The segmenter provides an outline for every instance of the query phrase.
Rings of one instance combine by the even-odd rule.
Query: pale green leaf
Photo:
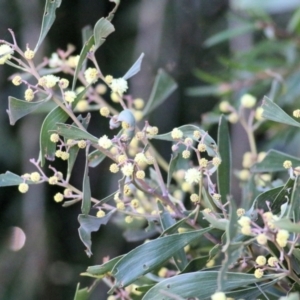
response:
[[[13,186],[18,185],[24,182],[24,179],[18,175],[15,174],[10,172],[11,171],[8,171],[4,174],[0,174],[0,187],[9,186]]]
[[[300,223],[294,223],[290,220],[286,218],[284,218],[277,221],[274,221],[274,224],[277,228],[287,230],[287,231],[295,233],[300,234]]]
[[[225,231],[228,225],[229,221],[226,219],[222,219],[218,218],[210,213],[208,213],[204,211],[202,211],[203,217],[210,223],[212,227]]]
[[[45,38],[47,34],[54,22],[56,17],[55,12],[57,8],[61,5],[62,0],[47,0],[46,3],[44,11],[43,19],[42,24],[40,35],[36,46],[34,52],[36,52]]]
[[[88,158],[89,167],[93,167],[93,168],[99,165],[105,158],[106,157],[105,154],[104,154],[98,150],[94,150],[93,152],[89,153]]]
[[[177,88],[177,84],[171,76],[167,74],[164,70],[160,69],[155,79],[153,87],[149,98],[145,107],[143,111],[144,116],[150,113],[156,108],[163,103],[172,92]]]
[[[80,289],[80,283],[78,283],[77,286],[74,298],[74,300],[87,300],[89,298],[90,294],[87,287],[82,289]]]
[[[89,211],[90,213],[91,203],[91,192],[90,181],[88,173],[89,169],[88,164],[88,159],[86,155],[86,161],[83,180],[82,187],[83,193],[81,210],[83,214],[88,215]],[[87,153],[88,149],[88,147],[85,155],[89,154]]]
[[[144,56],[144,53],[142,53],[135,63],[132,66],[126,73],[123,77],[126,81],[127,80],[132,77],[139,72],[141,68],[141,64]]]
[[[131,251],[127,254],[117,263],[112,271],[112,273],[116,280],[115,287],[124,287],[135,281],[136,279],[145,274],[150,272],[174,255],[177,251],[209,231],[210,231],[210,227],[205,229],[167,236],[156,239],[140,246]]]
[[[100,47],[105,41],[108,35],[109,35],[116,30],[115,29],[111,22],[108,20],[104,18],[102,18],[98,20],[94,27],[94,43],[95,41],[94,47],[95,45],[94,51]]]

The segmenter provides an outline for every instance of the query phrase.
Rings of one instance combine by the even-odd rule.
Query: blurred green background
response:
[[[214,81],[218,84],[240,78],[251,78],[261,70],[255,70],[250,72],[227,62],[220,63],[219,57],[234,59],[237,54],[244,51],[253,51],[263,42],[272,41],[265,30],[257,33],[249,32],[212,47],[205,47],[204,43],[208,38],[225,29],[243,27],[243,17],[266,20],[268,13],[279,26],[286,26],[291,16],[300,4],[299,0],[246,1],[203,0],[123,0],[113,22],[116,30],[97,52],[98,61],[103,73],[121,77],[143,51],[145,56],[140,73],[130,80],[130,93],[135,97],[148,98],[157,70],[162,67],[178,82],[179,88],[150,118],[151,123],[158,126],[161,132],[166,132],[179,125],[204,121],[201,115],[213,110],[220,98],[235,101],[242,93],[250,91],[260,97],[269,92],[273,81],[260,88],[254,84],[234,88],[228,93],[221,93],[203,89],[213,83],[204,73],[212,74],[219,79]],[[90,284],[90,279],[78,276],[88,266],[101,263],[104,256],[113,257],[126,252],[136,245],[125,240],[120,229],[113,224],[92,235],[94,256],[88,258],[78,236],[78,216],[81,208],[77,205],[65,209],[53,201],[53,195],[58,191],[45,184],[32,187],[27,194],[21,196],[16,187],[0,188],[0,300],[73,299],[77,282],[81,282],[83,286]],[[9,170],[17,174],[35,171],[28,159],[38,157],[38,146],[39,130],[45,114],[32,114],[17,122],[16,126],[10,126],[6,111],[9,94],[22,99],[21,90],[15,88],[7,78],[15,72],[8,65],[0,67],[0,174]],[[81,29],[87,25],[94,25],[99,18],[107,15],[115,4],[106,0],[62,0],[61,6],[57,11],[57,18],[37,58],[41,60],[59,48],[65,49],[69,43],[76,45],[78,55],[81,47]],[[38,38],[45,1],[0,0],[0,39],[11,41],[7,28],[13,29],[20,46],[25,49],[27,43],[33,48]],[[116,185],[105,173],[110,162],[106,161],[98,167],[90,171],[93,195],[100,199],[112,191]],[[298,43],[283,43],[281,51],[273,53],[270,68],[284,62],[283,68],[289,69],[288,59],[298,60]],[[240,169],[242,155],[249,147],[242,131],[237,125],[232,128],[234,151],[234,167]],[[96,136],[103,135],[109,126],[94,112],[89,130]],[[71,182],[80,188],[84,160],[80,155]],[[15,227],[21,228],[26,237],[25,245],[18,251],[12,249],[12,241],[20,232]],[[106,299],[107,288],[100,284],[90,299]],[[170,149],[164,145],[157,146],[167,161],[170,157]],[[213,115],[203,126],[215,132]],[[289,104],[294,105],[299,97],[300,91],[294,84],[295,96]],[[295,82],[300,77],[294,64],[293,71],[289,74]],[[261,132],[261,149],[265,151],[267,135]],[[274,145],[287,149],[282,141]],[[299,152],[291,146],[289,150],[295,155]],[[189,87],[202,87],[194,93]],[[240,194],[238,187],[234,192],[237,199]],[[295,144],[300,137],[294,134]],[[281,52],[292,54],[281,57]],[[266,46],[263,53],[268,58]],[[55,167],[66,167],[55,163]],[[267,64],[260,67],[267,69]]]

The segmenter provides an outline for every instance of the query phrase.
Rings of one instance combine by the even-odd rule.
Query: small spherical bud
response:
[[[98,218],[101,218],[105,216],[106,215],[105,211],[101,210],[99,210],[96,215]]]
[[[190,200],[194,203],[195,203],[199,201],[200,199],[198,195],[194,193],[192,195],[191,193]]]
[[[259,268],[255,270],[254,274],[255,278],[259,278],[258,279],[263,277],[264,273],[265,272],[261,269]]]
[[[137,199],[133,199],[132,201],[131,199],[130,205],[131,203],[131,207],[136,209],[137,208],[139,207],[139,201]]]
[[[38,172],[34,172],[30,174],[30,180],[34,182],[36,182],[40,181],[41,176],[40,175]]]
[[[142,111],[134,111],[133,113],[134,117],[137,122],[141,121],[143,119],[144,115]]]
[[[66,102],[70,103],[74,102],[74,101],[76,98],[76,93],[72,91],[66,91],[64,94],[64,98]]]
[[[205,208],[203,211],[203,212],[208,214],[212,212],[210,208]]]
[[[34,93],[32,89],[29,88],[25,90],[25,92],[24,96],[25,100],[29,102],[33,100],[34,98]]]
[[[214,193],[212,196],[213,199],[217,201],[220,201],[221,197],[221,195],[217,193]]]
[[[212,259],[210,260],[206,263],[206,267],[209,268],[213,267],[215,265],[215,261],[216,260]]]
[[[164,267],[162,268],[158,271],[158,276],[163,278],[167,276],[168,270],[168,269]]]
[[[126,216],[125,218],[125,222],[129,224],[133,222],[133,217],[131,216]]]
[[[172,145],[171,150],[172,148],[173,153],[174,152],[178,150],[178,145],[174,144],[176,145]]]
[[[266,257],[265,257],[261,255],[256,258],[256,263],[260,266],[264,266],[266,263],[267,262]]]
[[[240,217],[244,215],[245,213],[245,209],[241,208],[238,208],[236,212],[238,217]]]
[[[281,230],[283,229],[279,230],[276,236],[276,241],[280,247],[285,247],[287,244],[289,236],[289,232],[286,230]]]
[[[113,76],[109,75],[106,75],[105,78],[105,82],[108,84],[110,84],[112,81],[113,80]]]
[[[250,174],[249,170],[245,169],[243,170],[241,170],[238,175],[239,177],[242,181],[246,181],[250,178]]]
[[[53,133],[52,135],[51,133],[50,140],[51,142],[56,143],[59,141],[59,135],[57,133]]]
[[[116,204],[116,208],[119,210],[125,210],[125,204],[123,202],[119,202]]]
[[[98,83],[95,89],[98,94],[103,95],[107,92],[107,86],[104,84],[100,83],[99,85]]]
[[[144,179],[145,177],[145,172],[142,170],[140,170],[136,172],[136,178],[140,179]]]
[[[219,107],[220,111],[224,113],[226,113],[230,112],[231,108],[232,108],[229,102],[227,101],[222,101],[221,103],[220,101]]]
[[[252,235],[251,226],[249,225],[245,225],[247,226],[242,226],[241,229],[241,233],[244,235]]]
[[[253,108],[255,106],[256,102],[257,101],[255,97],[249,94],[246,94],[242,96],[241,101],[241,105],[246,108]]]
[[[137,132],[135,136],[137,140],[143,140],[145,137],[145,133],[141,131]]]
[[[150,135],[154,135],[153,136],[158,134],[159,130],[158,131],[158,127],[154,126],[153,127],[149,127],[148,126],[147,131]]]
[[[119,168],[117,164],[116,163],[112,163],[114,164],[111,164],[109,170],[111,171],[109,172],[116,173],[119,171]]]
[[[122,128],[126,130],[130,128],[130,124],[124,121],[121,123]]]
[[[16,86],[17,86],[21,85],[22,81],[22,78],[21,77],[17,75],[16,77],[15,75],[12,81],[12,83]]]
[[[9,45],[3,44],[1,45],[0,46],[0,64],[4,64],[7,60],[11,59],[11,54],[13,54],[13,50]]]
[[[148,165],[152,165],[154,163],[155,159],[153,156],[149,155],[147,155],[146,158],[146,162]]]
[[[190,184],[197,183],[199,183],[201,179],[201,175],[200,171],[194,168],[191,168],[187,170],[185,174],[185,181]]]
[[[184,159],[188,159],[190,157],[191,153],[189,150],[185,150],[182,152],[182,156]]]
[[[65,79],[66,78],[62,78],[59,80],[59,84],[62,89],[66,89],[69,85],[69,80]]]
[[[293,116],[296,118],[300,118],[300,109],[295,110],[293,112]]]
[[[89,110],[89,104],[87,100],[83,99],[79,101],[78,102],[76,106],[76,110],[78,110],[80,112],[84,112],[88,110]]]
[[[265,158],[267,154],[266,152],[259,152],[257,158],[257,162],[259,162],[263,161],[264,157]]]
[[[68,160],[70,155],[69,154],[68,152],[62,151],[61,155],[61,159],[64,160]]]
[[[174,128],[171,133],[172,138],[176,140],[179,139],[181,139],[183,137],[183,133],[180,129],[176,128]]]
[[[292,162],[289,160],[285,160],[283,164],[283,167],[286,169],[288,169],[292,167]]]
[[[278,259],[277,258],[272,256],[272,258],[271,256],[268,260],[268,265],[271,267],[276,267],[277,263],[278,263]]]
[[[55,156],[59,158],[61,158],[63,151],[59,150],[58,149],[55,153]]]
[[[98,80],[98,76],[99,74],[97,70],[98,69],[93,68],[89,68],[84,72],[84,76],[88,84],[90,84],[94,83]]]
[[[122,173],[126,176],[131,176],[133,173],[134,169],[134,165],[131,163],[126,163],[121,169]]]
[[[133,104],[135,108],[140,110],[141,109],[143,108],[145,103],[143,99],[139,98],[137,98],[133,100]]]
[[[187,147],[189,147],[193,145],[193,140],[192,139],[188,137],[189,138],[185,138],[184,143]]]
[[[242,164],[243,168],[250,168],[252,165],[254,161],[253,162],[253,157],[251,152],[245,152],[243,156],[243,159]]]
[[[122,155],[119,155],[117,159],[118,161],[118,163],[122,164],[126,162],[127,160],[127,156],[124,154],[120,154]]]
[[[239,117],[237,113],[235,112],[233,112],[229,114],[228,117],[228,121],[233,124],[237,123],[239,119]]]
[[[197,149],[199,150],[197,151],[204,152],[208,149],[207,148],[206,145],[203,143],[199,143]]]
[[[50,88],[54,87],[59,80],[59,77],[52,75],[47,75],[42,77],[41,77],[38,82],[39,85],[44,86],[42,87]]]
[[[242,226],[249,226],[251,223],[251,219],[249,217],[245,216],[241,216],[239,220],[238,219],[238,224]]]
[[[225,293],[221,292],[217,292],[212,295],[211,296],[211,300],[226,300],[226,296]]]
[[[72,193],[71,189],[66,188],[63,193],[65,197],[69,197],[73,194]]]
[[[29,187],[29,185],[25,183],[21,183],[20,185],[19,183],[18,190],[22,193],[26,193],[28,191]]]
[[[78,147],[82,149],[86,148],[86,146],[87,144],[85,140],[80,140],[80,142],[79,140],[77,144],[78,146]]]
[[[35,54],[33,50],[30,50],[28,47],[27,49],[24,53],[24,57],[28,60],[32,60],[33,59]]]
[[[98,142],[99,146],[105,149],[107,149],[111,147],[112,145],[112,141],[105,135],[101,137]]]
[[[110,86],[111,88],[113,93],[116,93],[120,95],[121,96],[126,92],[128,88],[128,84],[126,80],[123,78],[119,78],[117,79],[112,79],[111,84],[110,82]]]
[[[108,117],[110,113],[110,111],[108,107],[102,107],[100,110],[100,115],[105,116],[103,117]]]
[[[78,55],[74,56],[70,56],[67,61],[68,62],[66,62],[68,66],[75,69],[78,64],[80,57],[81,56]]]
[[[201,132],[197,130],[196,129],[193,133],[193,137],[198,140],[199,139],[201,138]]]
[[[204,158],[203,158],[201,159],[200,159],[199,163],[200,167],[205,168],[206,168],[208,164],[208,160]]]
[[[268,239],[267,240],[267,236],[263,233],[260,233],[262,234],[258,234],[256,237],[256,241],[259,243],[257,244],[264,245],[266,244]]]
[[[221,164],[221,159],[218,157],[214,157],[212,160],[212,164],[217,167]]]
[[[64,198],[64,195],[60,193],[56,193],[58,194],[55,194],[54,199],[55,202],[62,202]]]
[[[255,117],[257,121],[260,121],[264,119],[263,116],[263,107],[258,107],[255,112]]]
[[[115,103],[119,103],[120,101],[120,96],[116,93],[112,92],[110,96],[111,100]]]
[[[50,185],[56,185],[58,182],[58,177],[56,176],[51,176],[53,177],[49,177],[48,182]]]

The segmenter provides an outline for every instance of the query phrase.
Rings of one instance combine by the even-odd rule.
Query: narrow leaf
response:
[[[150,272],[175,254],[180,249],[201,236],[210,230],[210,227],[205,229],[163,237],[149,242],[138,247],[128,253],[117,263],[112,271],[112,273],[116,280],[115,287],[124,287],[135,281],[136,279],[145,274]]]
[[[231,168],[232,160],[231,147],[229,130],[228,126],[227,121],[223,114],[220,118],[218,132],[218,143],[220,155],[222,161],[217,170],[217,181],[219,194],[221,195],[222,202],[223,204],[227,202],[227,197],[231,194],[230,190],[231,186]]]
[[[225,231],[228,225],[228,222],[230,222],[226,219],[220,219],[214,216],[213,214],[202,211],[202,213],[205,219],[210,223],[212,227]]]
[[[57,8],[61,5],[61,1],[63,0],[47,0],[45,6],[43,18],[41,30],[40,34],[39,39],[35,48],[34,52],[36,52],[40,46],[47,34],[54,22],[56,17],[55,12]]]
[[[87,159],[88,151],[88,146],[86,149],[86,161],[84,173],[83,182],[82,184],[83,188],[83,193],[81,210],[83,214],[88,215],[89,211],[90,213],[91,203],[91,192],[90,181],[88,173],[89,169],[88,164],[88,157]]]
[[[300,234],[300,223],[294,223],[290,220],[286,218],[284,218],[277,221],[274,221],[274,225],[278,228],[287,230],[287,231],[295,233]]]
[[[13,125],[17,122],[16,121],[30,113],[34,111],[49,100],[49,97],[43,100],[36,102],[29,102],[15,98],[10,96],[8,104],[9,104],[9,108],[7,112],[9,116],[10,124]]]
[[[80,289],[80,283],[78,283],[77,286],[74,298],[74,300],[86,300],[88,299],[90,295],[87,287],[82,289]]]
[[[262,109],[263,107],[263,118],[277,122],[297,127],[300,127],[300,123],[296,121],[285,112],[276,104],[270,99],[269,98],[265,96],[263,100]]]
[[[98,150],[94,150],[93,152],[89,153],[88,158],[88,163],[89,167],[93,167],[93,168],[99,165],[105,158],[106,157],[105,154],[104,154]]]
[[[103,217],[101,218],[96,217],[88,215],[81,214],[78,216],[78,220],[80,224],[79,230],[78,228],[80,238],[83,243],[86,247],[86,252],[89,257],[92,255],[91,248],[91,233],[99,230],[100,226],[102,225],[106,225],[107,223],[110,219],[115,210],[113,210]]]
[[[18,175],[15,174],[10,172],[11,171],[8,171],[4,174],[0,174],[0,187],[9,186],[13,186],[18,185],[24,182],[24,179]]]
[[[300,208],[299,210],[300,204],[300,177],[298,176],[297,176],[294,182],[293,190],[292,192],[289,210],[288,216],[292,218],[296,223],[300,221]]]
[[[154,110],[157,107],[162,104],[171,93],[177,88],[177,84],[171,76],[167,74],[164,70],[160,69],[155,79],[153,87],[148,101],[143,111],[144,116],[148,114]]]
[[[123,77],[126,81],[127,80],[135,75],[139,72],[141,68],[141,64],[144,56],[144,53],[142,53],[138,59],[133,65],[126,73]]]
[[[94,34],[95,48],[94,50],[98,49],[105,41],[108,35],[109,35],[116,30],[110,21],[104,18],[101,18],[95,25],[94,30]]]

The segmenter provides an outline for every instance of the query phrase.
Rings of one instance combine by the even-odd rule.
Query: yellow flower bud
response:
[[[129,224],[133,222],[133,217],[131,216],[126,216],[125,218],[125,222]]]
[[[55,202],[62,202],[64,198],[64,195],[60,193],[56,193],[58,194],[55,194],[54,199]]]
[[[140,179],[144,179],[145,177],[145,172],[142,170],[140,170],[136,172],[136,178]]]
[[[40,175],[38,172],[34,172],[30,174],[30,180],[34,182],[36,182],[40,181],[41,176]]]
[[[78,147],[82,149],[86,148],[86,144],[87,144],[85,140],[80,140],[79,142],[78,140],[78,144],[77,142]]]
[[[106,215],[105,211],[101,210],[99,210],[96,215],[98,218],[101,218],[105,216]]]
[[[259,278],[258,279],[263,277],[264,273],[265,272],[261,269],[259,268],[255,270],[254,274],[255,278]]]
[[[100,114],[105,117],[108,117],[110,113],[109,108],[107,107],[102,107],[100,110]]]
[[[59,135],[57,133],[53,133],[52,135],[51,133],[50,140],[51,142],[56,143],[59,141]]]
[[[255,106],[256,102],[257,101],[255,97],[249,94],[246,94],[242,96],[241,101],[241,105],[246,108],[251,108]]]
[[[28,48],[27,49],[24,53],[24,57],[28,60],[32,60],[33,59],[35,54],[34,51],[33,51]]]
[[[56,176],[51,176],[53,177],[49,177],[48,182],[48,183],[52,185],[56,185],[58,182],[58,177]]]
[[[139,98],[137,98],[133,100],[133,104],[135,108],[140,110],[141,109],[143,108],[145,103],[143,99]]]
[[[192,195],[191,193],[190,200],[194,203],[195,203],[199,201],[200,199],[198,195],[194,193]]]
[[[285,160],[283,164],[283,167],[286,169],[288,169],[292,167],[292,162],[289,160]]]
[[[19,183],[18,190],[22,193],[26,193],[29,189],[29,185],[25,183],[21,183],[20,185]]]
[[[16,77],[15,75],[12,81],[12,83],[16,86],[17,86],[21,85],[22,81],[22,78],[21,77],[17,75]]]
[[[103,95],[105,94],[107,90],[107,86],[104,84],[100,83],[99,85],[98,83],[95,89],[98,94]]]
[[[256,263],[260,266],[264,266],[266,263],[267,262],[266,257],[265,257],[261,255],[256,258]]]
[[[109,170],[111,171],[109,172],[116,173],[119,171],[119,168],[117,164],[116,163],[112,163],[114,164],[111,164]]]
[[[34,98],[34,93],[32,89],[29,88],[25,90],[25,92],[24,96],[25,100],[29,102],[33,100]]]

